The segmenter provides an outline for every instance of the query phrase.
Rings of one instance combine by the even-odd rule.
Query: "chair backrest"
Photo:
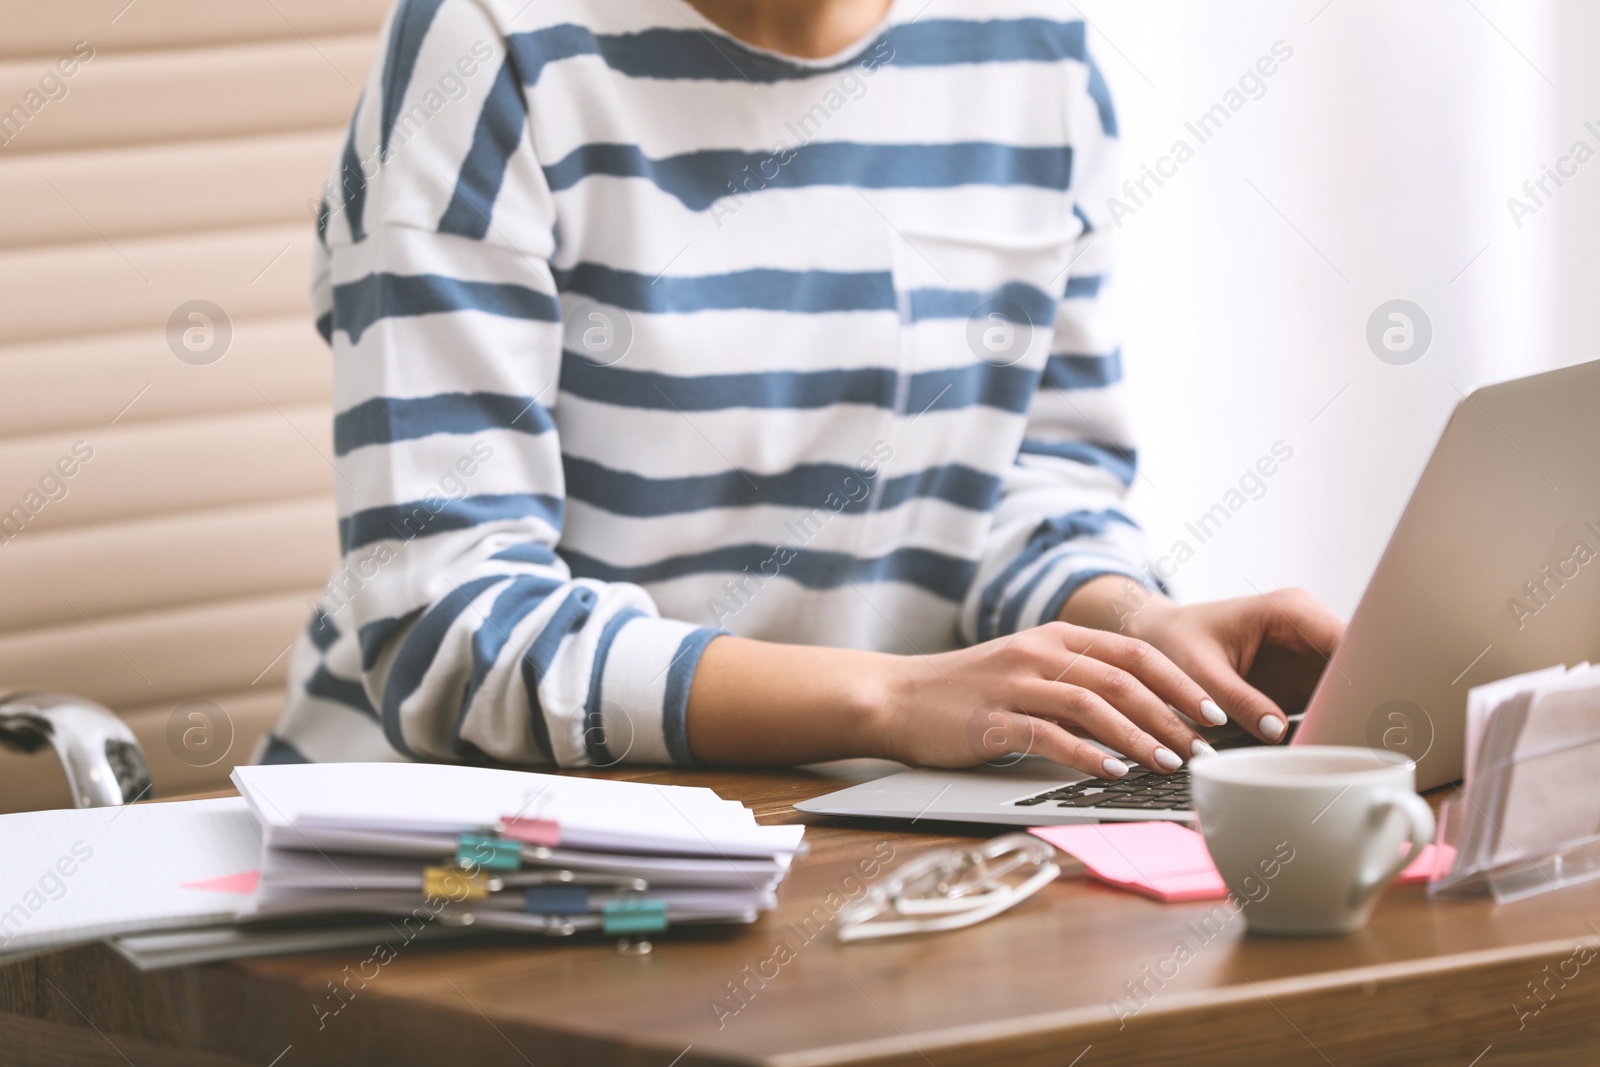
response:
[[[284,0],[246,4],[196,0],[0,0],[0,569],[0,689],[45,688],[86,696],[117,710],[140,737],[161,795],[220,786],[233,765],[245,760],[281,708],[289,647],[335,560],[329,354],[310,322],[308,287],[314,204],[368,67],[388,0]],[[70,804],[63,774],[49,757],[0,754],[0,812]]]

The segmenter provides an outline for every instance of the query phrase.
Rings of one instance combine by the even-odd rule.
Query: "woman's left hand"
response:
[[[1286,711],[1246,679],[1264,659],[1277,652],[1303,659],[1319,672],[1343,636],[1346,623],[1307,592],[1291,587],[1253,596],[1181,606],[1163,595],[1155,594],[1120,576],[1107,576],[1090,581],[1073,595],[1062,614],[1063,621],[1120,632],[1145,641],[1162,652],[1217,702],[1228,717],[1262,740],[1276,743],[1286,735]]]

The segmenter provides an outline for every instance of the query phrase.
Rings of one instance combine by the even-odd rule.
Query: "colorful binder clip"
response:
[[[467,833],[459,836],[456,860],[458,866],[469,869],[479,867],[489,870],[506,871],[520,869],[523,845],[518,841],[492,835]]]
[[[492,892],[499,891],[503,886],[502,882],[481,870],[468,871],[457,867],[430,866],[423,869],[423,891],[426,896],[444,898],[453,902],[484,899]]]
[[[525,910],[531,914],[556,915],[578,915],[587,914],[589,910],[589,890],[586,886],[566,885],[529,886],[525,891]]]
[[[626,935],[661,932],[668,928],[666,901],[643,898],[624,898],[605,903],[602,913],[602,929],[605,934]]]
[[[559,847],[561,839],[560,828],[557,822],[553,820],[519,817],[505,817],[497,824],[496,831],[501,835],[529,845],[551,848]]]

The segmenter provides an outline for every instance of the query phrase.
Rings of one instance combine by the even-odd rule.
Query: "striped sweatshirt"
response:
[[[1107,312],[1116,115],[1069,5],[1051,0],[899,0],[868,38],[826,60],[801,60],[743,45],[677,0],[402,0],[392,13],[319,209],[313,288],[318,327],[333,349],[337,507],[342,558],[293,654],[288,707],[256,758],[266,761],[411,759],[537,765],[691,762],[685,705],[703,649],[717,634],[922,655],[998,637],[1054,619],[1073,591],[1094,575],[1121,574],[1152,585],[1142,534],[1121,507],[1136,463],[1124,414],[1121,358]]]

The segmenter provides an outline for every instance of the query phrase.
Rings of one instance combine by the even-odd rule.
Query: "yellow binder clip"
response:
[[[450,866],[430,866],[423,869],[423,891],[426,896],[443,898],[453,902],[481,900],[504,887],[500,879],[492,877],[481,869],[472,871]]]

